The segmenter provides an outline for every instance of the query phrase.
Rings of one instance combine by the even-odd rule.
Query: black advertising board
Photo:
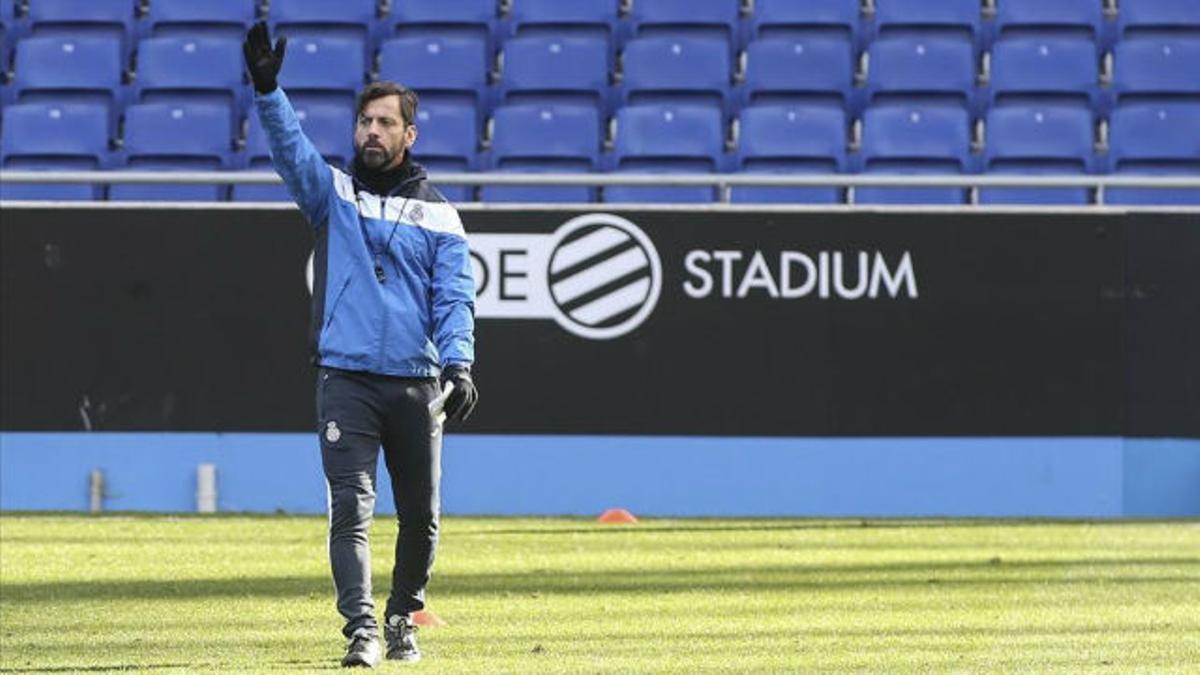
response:
[[[477,269],[477,377],[483,402],[464,431],[479,433],[802,436],[1200,436],[1200,215],[806,212],[598,211],[464,211]],[[297,211],[4,209],[2,228],[1,428],[8,430],[302,431],[313,428],[313,372],[307,354],[308,293],[304,273],[313,240]]]

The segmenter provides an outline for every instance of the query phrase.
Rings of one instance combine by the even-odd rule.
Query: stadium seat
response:
[[[2,136],[0,140],[0,164],[7,170],[91,170],[107,168],[110,159],[108,111],[102,106],[93,104],[26,103],[13,105],[5,109]],[[90,200],[101,197],[101,188],[88,184],[24,184],[2,183],[0,200]]]
[[[835,37],[807,37],[799,35],[794,37],[778,37],[755,40],[749,44],[746,53],[745,79],[742,91],[743,104],[753,104],[782,102],[811,104],[816,103],[831,104],[841,108],[857,108],[857,98],[854,83],[854,64],[853,51],[849,42]]]
[[[92,37],[88,38],[42,37],[29,37],[18,42],[15,58],[15,78],[12,86],[16,97],[21,101],[52,100],[60,102],[86,102],[103,104],[110,112],[110,121],[115,121],[117,106],[123,103],[120,46],[115,38]]]
[[[379,76],[381,80],[393,80],[417,91],[423,102],[456,102],[477,107],[485,112],[490,105],[487,79],[488,59],[486,43],[477,36],[400,37],[387,40],[381,46],[379,60]]]
[[[798,174],[808,173],[825,174],[842,173],[846,167],[847,116],[842,110],[824,106],[816,107],[771,105],[746,108],[741,112],[736,164],[737,171],[749,173]],[[784,187],[749,186],[732,188],[731,201],[739,203],[842,203],[844,189],[836,187]]]
[[[1158,98],[1189,98],[1200,101],[1200,40],[1166,36],[1162,37],[1138,37],[1126,39],[1117,44],[1114,53],[1113,89],[1119,103],[1135,99]]]
[[[953,37],[970,41],[978,52],[985,47],[982,26],[981,3],[977,0],[875,0],[874,34],[878,37],[886,37],[896,35],[907,35]]]
[[[512,0],[509,21],[511,34],[515,36],[544,35],[559,37],[570,35],[600,37],[613,44],[620,38],[619,0],[604,0],[600,2],[593,0]]]
[[[130,0],[34,0],[28,4],[28,22],[33,35],[80,38],[96,37],[117,39],[121,47],[122,65],[127,64],[134,37],[135,15],[135,3]]]
[[[228,112],[219,107],[203,105],[181,106],[163,103],[132,104],[126,111],[123,155],[130,170],[176,171],[217,170],[233,168],[234,162],[231,146],[232,127]],[[123,184],[111,186],[109,200],[186,201],[205,201],[220,200],[225,192],[224,186],[204,185],[154,185]]]
[[[924,174],[959,174],[968,172],[973,168],[970,156],[970,121],[966,111],[950,107],[883,106],[866,110],[863,116],[863,135],[861,153],[862,168],[865,173],[913,175]],[[966,191],[958,188],[922,188],[860,187],[855,190],[855,203],[896,204],[960,204],[966,202]]]
[[[317,37],[298,37],[289,40],[287,56],[279,77],[279,83],[293,100],[310,104],[318,102],[340,105],[351,104],[364,83],[365,64],[362,51],[354,41],[339,38]]]
[[[310,107],[298,106],[295,110],[303,131],[326,161],[337,167],[343,167],[350,163],[353,156],[353,135],[354,119],[351,111],[319,106]],[[249,171],[274,172],[267,139],[257,114],[250,116],[245,151],[245,165]],[[232,197],[233,201],[292,201],[291,197],[283,185],[233,185]]]
[[[922,105],[937,104],[951,104],[973,110],[977,107],[975,58],[970,44],[960,40],[925,36],[905,35],[879,38],[870,45],[868,52],[868,68],[865,92],[868,103],[895,102],[905,104],[918,102]]]
[[[240,40],[220,37],[157,37],[144,39],[139,43],[137,77],[134,84],[135,101],[144,102],[174,102],[189,101],[225,105],[239,120],[248,103],[249,87],[243,82],[244,62]]]
[[[471,107],[422,102],[417,113],[418,140],[413,147],[414,158],[431,172],[461,173],[475,170],[479,143],[479,123],[475,109]],[[455,202],[475,201],[472,187],[464,185],[438,186],[445,197]]]
[[[662,36],[718,37],[724,39],[727,49],[737,49],[741,43],[739,0],[640,0],[633,3],[630,19],[633,37]]]
[[[268,21],[273,34],[293,36],[334,38],[355,41],[363,51],[365,60],[369,61],[373,52],[374,37],[377,33],[377,0],[338,0],[334,3],[327,0],[271,0]]]
[[[985,133],[984,171],[995,174],[1045,175],[1080,175],[1091,173],[1094,167],[1094,120],[1090,111],[1079,107],[1037,106],[1022,107],[1010,106],[991,110],[986,118]],[[1090,189],[1086,188],[980,188],[979,201],[986,204],[1070,204],[1083,205],[1091,203]]]
[[[631,104],[701,104],[724,110],[730,101],[731,74],[729,52],[720,40],[708,37],[665,37],[635,38],[627,44],[624,53],[624,80],[621,88],[623,102]]]
[[[538,35],[513,37],[504,44],[503,70],[499,90],[502,103],[569,103],[590,105],[606,115],[611,101],[609,82],[608,44],[599,38],[584,36],[557,37]]]
[[[712,173],[723,169],[724,127],[720,113],[714,108],[702,106],[639,105],[623,107],[616,114],[616,132],[613,162],[615,171],[626,173]],[[703,203],[714,201],[715,189],[708,187],[673,187],[611,186],[604,189],[604,201],[618,203],[640,202]]]
[[[427,37],[436,36],[464,35],[484,39],[489,56],[494,53],[499,31],[498,10],[497,0],[456,0],[450,3],[439,0],[405,0],[392,3],[389,22],[394,35]]]
[[[1103,49],[1111,45],[1111,36],[1104,18],[1103,0],[1002,0],[997,6],[995,24],[999,39],[1018,38],[1075,37],[1091,41]]]
[[[1099,96],[1099,57],[1089,41],[1075,39],[1037,38],[1002,39],[994,47],[992,56],[990,94],[994,104],[1043,105],[1048,103],[1097,107],[1103,103]]]
[[[150,36],[217,37],[228,37],[241,41],[249,27],[255,21],[257,1],[253,0],[206,0],[200,3],[193,0],[152,0],[145,20]]]
[[[749,39],[771,37],[804,37],[839,38],[861,46],[865,37],[861,29],[860,0],[807,0],[803,3],[792,0],[756,0],[754,12],[749,18]]]
[[[1200,32],[1200,0],[1120,0],[1117,25],[1123,39],[1144,34],[1159,35],[1172,34],[1195,35]]]
[[[1136,104],[1118,107],[1112,115],[1110,130],[1110,171],[1119,174],[1200,177],[1200,104],[1194,103],[1167,102]],[[1200,205],[1200,189],[1109,188],[1106,192],[1106,203],[1138,205]]]
[[[497,108],[494,115],[490,169],[498,171],[587,173],[597,168],[600,149],[600,119],[595,108],[587,106],[523,104]],[[480,189],[481,202],[529,202],[574,203],[595,201],[595,188],[580,186],[485,186]]]

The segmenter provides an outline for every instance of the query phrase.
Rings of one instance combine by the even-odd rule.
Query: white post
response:
[[[216,468],[214,464],[206,463],[197,466],[197,490],[196,495],[197,511],[201,513],[212,513],[216,512],[217,499]]]
[[[104,483],[104,475],[102,470],[96,469],[89,473],[89,509],[90,513],[100,513],[103,509]]]

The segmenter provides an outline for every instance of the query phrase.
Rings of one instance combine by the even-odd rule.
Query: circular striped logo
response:
[[[555,319],[566,330],[582,337],[594,339],[610,339],[626,334],[640,325],[654,309],[660,294],[662,278],[661,263],[657,250],[645,233],[630,221],[611,214],[588,214],[570,220],[557,230],[548,265],[547,278],[551,299],[556,310]]]

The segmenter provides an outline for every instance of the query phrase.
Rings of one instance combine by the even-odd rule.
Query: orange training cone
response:
[[[446,622],[435,614],[427,610],[421,610],[413,613],[412,616],[414,623],[419,626],[428,627],[435,627],[448,625]]]
[[[630,512],[626,509],[614,508],[605,511],[597,518],[597,522],[609,524],[634,524],[638,522],[637,518]]]

